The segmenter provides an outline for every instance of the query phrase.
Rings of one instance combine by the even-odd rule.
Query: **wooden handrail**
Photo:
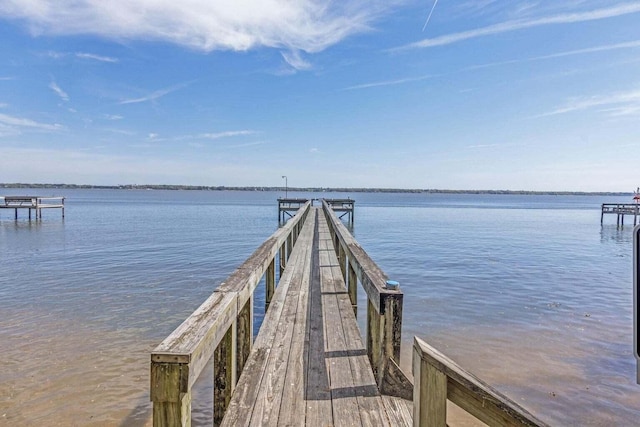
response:
[[[482,381],[463,369],[453,361],[419,338],[414,337],[413,358],[414,392],[414,427],[446,427],[447,414],[446,409],[446,403],[447,399],[488,425],[493,426],[548,426],[515,402],[504,396]]]
[[[388,289],[386,284],[388,277],[368,255],[336,215],[327,201],[323,199],[322,205],[335,245],[343,275],[348,287],[352,305],[357,308],[357,281],[359,280],[368,298],[366,339],[368,356],[379,388],[382,393],[411,399],[412,385],[399,367],[401,344],[403,294],[399,287],[395,289]]]
[[[214,356],[214,425],[221,421],[233,390],[250,352],[253,338],[253,293],[266,271],[267,305],[275,282],[275,260],[280,251],[281,261],[287,259],[309,211],[311,204],[310,200],[282,227],[271,236],[237,269],[214,291],[212,295],[160,344],[151,352],[151,365],[150,398],[153,403],[153,426],[189,426],[191,422],[191,388],[210,359]]]

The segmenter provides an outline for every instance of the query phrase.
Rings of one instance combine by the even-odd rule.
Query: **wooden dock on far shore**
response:
[[[617,215],[617,225],[619,226],[624,225],[624,219],[625,215],[633,216],[633,225],[635,226],[640,216],[640,204],[636,203],[620,203],[616,204],[612,203],[603,203],[601,209],[601,225],[604,219],[604,215],[610,214]]]
[[[28,217],[30,221],[32,217],[32,210],[35,211],[35,215],[36,219],[42,219],[42,209],[61,209],[63,219],[65,215],[65,197],[53,197],[31,196],[23,196],[11,195],[9,196],[1,196],[0,209],[14,209],[14,218],[18,220],[18,210],[28,209]]]
[[[445,427],[447,423],[447,399],[491,426],[542,426],[546,425],[517,404],[494,390],[416,336],[413,347],[413,383],[399,366],[401,344],[403,293],[396,282],[391,281],[359,245],[327,201],[317,208],[307,199],[296,212],[212,293],[210,297],[151,353],[150,397],[153,403],[153,426],[191,426],[192,387],[212,358],[213,362],[213,426],[422,426]],[[260,283],[265,283],[266,313],[257,337],[253,341],[254,291]],[[367,294],[366,339],[362,339],[356,319],[358,287]]]

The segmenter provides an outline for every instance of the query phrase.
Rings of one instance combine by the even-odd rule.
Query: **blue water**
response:
[[[389,277],[399,281],[404,292],[403,347],[402,364],[408,371],[412,336],[418,335],[552,425],[635,425],[640,416],[640,386],[635,385],[635,362],[632,355],[631,225],[617,227],[613,216],[600,225],[600,203],[627,202],[618,197],[336,193],[319,194],[291,193],[289,197],[352,197],[356,199],[354,235]],[[149,425],[148,380],[149,352],[207,298],[214,288],[277,228],[277,192],[248,192],[84,190],[7,190],[3,193],[66,196],[66,217],[63,221],[58,210],[45,211],[43,221],[29,221],[23,212],[16,222],[11,211],[0,211],[0,346],[5,360],[0,371],[0,425],[59,425]],[[206,383],[194,398],[195,424],[207,421],[209,392]],[[258,324],[263,294],[256,301]],[[361,291],[360,318],[365,305]]]

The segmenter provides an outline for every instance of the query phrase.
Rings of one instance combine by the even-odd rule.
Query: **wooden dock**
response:
[[[630,203],[610,204],[604,203],[606,204],[602,204],[601,211],[601,225],[604,219],[604,215],[609,214],[617,215],[617,225],[619,226],[624,225],[624,219],[625,215],[633,216],[633,225],[636,225],[640,216],[640,204],[636,203]]]
[[[32,210],[35,211],[35,215],[36,219],[42,219],[42,209],[61,209],[63,219],[65,214],[64,197],[53,197],[31,196],[15,196],[1,196],[0,209],[14,209],[14,218],[18,220],[18,210],[27,209],[29,221],[32,217]]]
[[[413,370],[416,380],[413,384],[398,366],[400,354],[403,292],[397,287],[387,287],[387,277],[359,245],[326,201],[316,208],[307,200],[291,218],[266,241],[188,318],[151,353],[151,398],[153,405],[154,426],[189,426],[191,422],[191,388],[211,357],[214,365],[214,425],[229,426],[446,426],[446,403],[448,399],[490,425],[540,426],[545,425],[513,402],[496,392],[419,339],[414,339]],[[253,343],[253,293],[260,282],[265,284],[267,310],[258,335]],[[367,295],[367,331],[363,342],[356,320],[358,283]]]

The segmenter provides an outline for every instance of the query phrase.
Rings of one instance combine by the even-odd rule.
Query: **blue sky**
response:
[[[633,191],[640,183],[640,2],[607,0],[476,0],[472,1],[286,0],[251,1],[169,0],[2,0],[0,8],[0,182],[103,184],[155,184],[281,186],[286,174],[289,186],[601,191]]]

